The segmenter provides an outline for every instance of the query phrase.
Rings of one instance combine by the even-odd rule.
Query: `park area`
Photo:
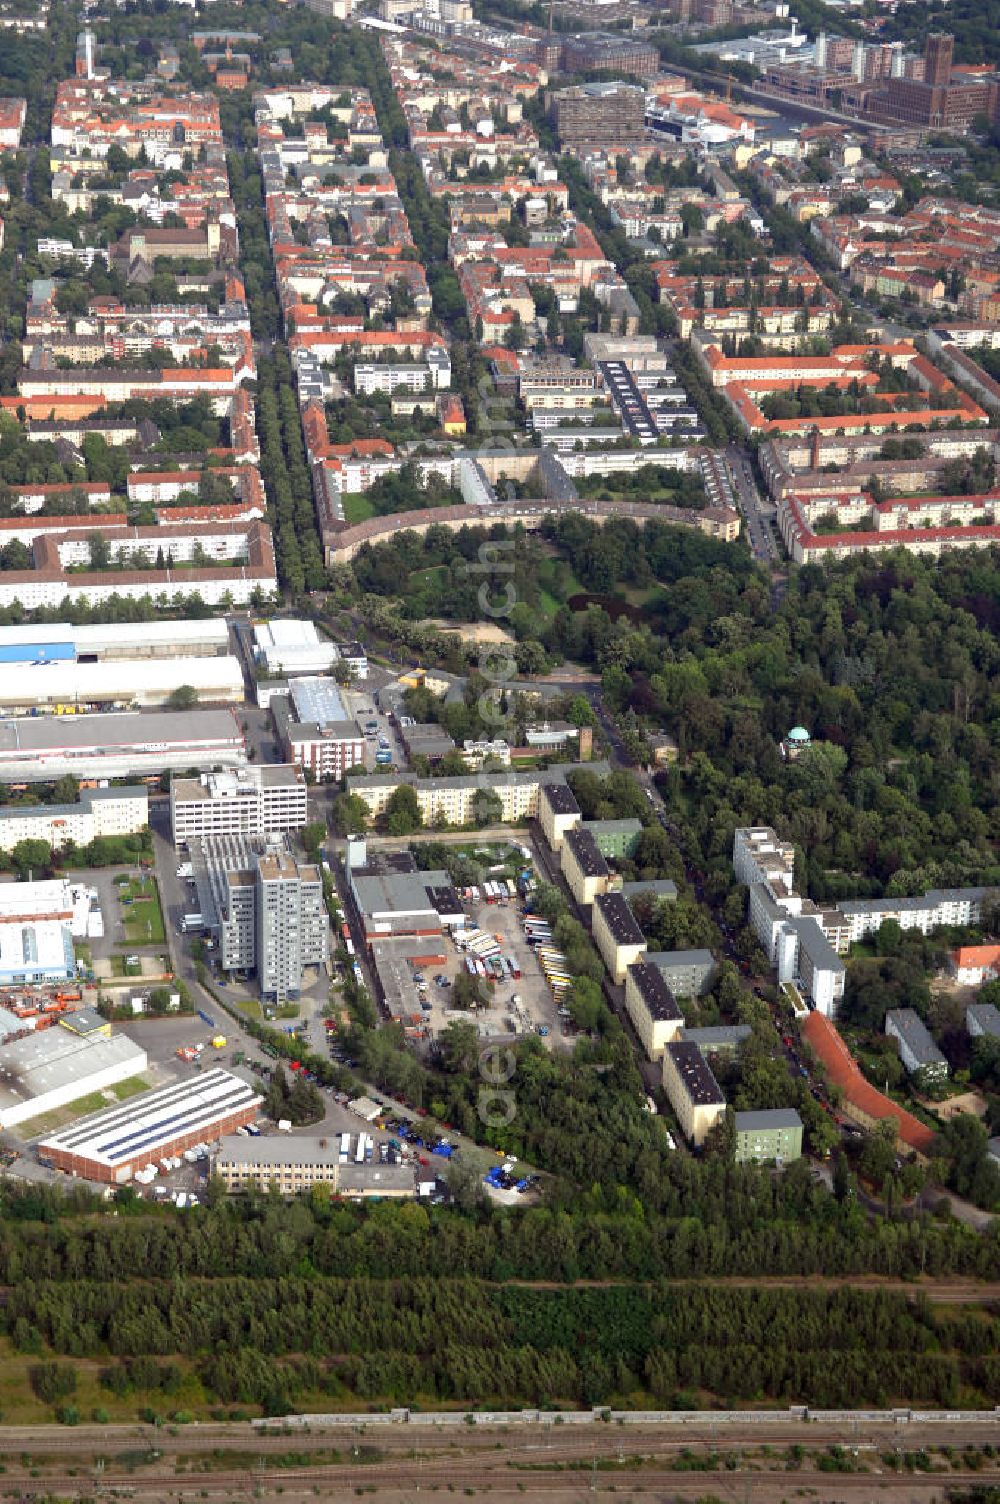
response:
[[[157,884],[153,876],[148,874],[138,878],[129,877],[124,875],[116,880],[126,941],[133,944],[162,943],[165,938],[164,925]]]

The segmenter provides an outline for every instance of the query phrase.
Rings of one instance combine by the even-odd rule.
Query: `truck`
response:
[[[199,1018],[211,1028],[215,1028],[215,1021],[213,1017],[209,1015],[203,1010],[199,1010],[198,1014]]]
[[[358,1136],[357,1146],[355,1152],[355,1164],[363,1164],[365,1160],[365,1155],[367,1136],[363,1133]]]
[[[200,931],[204,929],[204,916],[199,912],[182,915],[181,923],[182,933],[190,933],[196,931]]]
[[[340,1136],[339,1153],[339,1163],[344,1164],[348,1163],[350,1152],[350,1147],[351,1135],[343,1132]]]

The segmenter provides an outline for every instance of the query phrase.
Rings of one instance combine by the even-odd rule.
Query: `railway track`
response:
[[[809,1489],[818,1497],[844,1499],[852,1492],[868,1500],[878,1494],[911,1500],[940,1497],[942,1487],[969,1487],[998,1481],[1000,1470],[899,1474],[862,1462],[863,1472],[833,1472],[813,1467],[722,1470],[717,1468],[604,1466],[594,1472],[588,1467],[527,1472],[500,1464],[484,1471],[481,1458],[461,1466],[405,1462],[293,1469],[239,1469],[181,1475],[148,1469],[121,1478],[99,1475],[99,1489],[104,1496],[136,1497],[149,1500],[224,1497],[312,1494],[343,1498],[347,1491],[413,1495],[419,1491],[469,1489],[480,1495],[536,1495],[573,1497],[582,1493],[652,1494],[659,1499],[724,1495],[741,1500],[778,1498]],[[9,1468],[3,1482],[8,1489],[17,1487],[19,1498],[92,1497],[96,1475],[56,1474],[41,1480]]]

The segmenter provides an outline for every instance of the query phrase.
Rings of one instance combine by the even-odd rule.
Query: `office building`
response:
[[[553,97],[553,116],[560,143],[565,150],[603,147],[613,150],[627,151],[629,147],[639,145],[643,139],[646,95],[643,88],[633,84],[609,82],[593,82],[557,91]]]
[[[247,1082],[218,1067],[183,1082],[150,1091],[85,1118],[38,1143],[38,1153],[41,1160],[74,1176],[114,1185],[127,1183],[138,1169],[200,1145],[207,1145],[255,1120],[263,1101]]]
[[[649,1059],[656,1061],[662,1057],[666,1045],[678,1037],[683,1029],[684,1019],[675,997],[666,982],[662,970],[646,961],[629,966],[625,979],[625,1004],[633,1025]]]
[[[941,1080],[947,1078],[948,1072],[947,1062],[923,1022],[912,1007],[888,1010],[885,1020],[885,1033],[897,1041],[900,1057],[908,1073],[923,1072],[928,1079]]]
[[[255,960],[258,983],[262,997],[278,1001],[299,996],[304,967],[326,965],[329,951],[329,926],[319,869],[311,865],[298,866],[290,856],[280,852],[269,851],[257,858],[255,874]]]
[[[954,38],[948,34],[930,33],[925,42],[923,79],[895,76],[889,78],[883,87],[872,92],[864,103],[867,117],[883,122],[966,132],[979,115],[995,123],[1000,102],[1000,84],[995,73],[983,75],[953,74]]]
[[[786,1164],[801,1158],[803,1125],[797,1110],[787,1109],[735,1112],[735,1138],[734,1157],[737,1162],[754,1161],[760,1163]]]
[[[274,1137],[224,1137],[214,1163],[214,1172],[220,1176],[228,1192],[235,1193],[253,1188],[264,1190],[276,1189],[281,1195],[295,1195],[319,1185],[329,1185],[332,1194],[354,1198],[412,1198],[416,1192],[414,1168],[399,1164],[340,1162],[340,1136],[336,1135],[321,1139],[285,1134]]]
[[[682,1040],[667,1043],[663,1055],[663,1085],[684,1135],[694,1147],[701,1147],[709,1133],[723,1118],[726,1106],[724,1096],[698,1045]]]
[[[279,741],[288,760],[311,772],[318,782],[339,780],[349,768],[365,764],[365,738],[356,720],[349,711],[342,691],[332,677],[305,676],[290,679],[288,696],[276,695],[271,701],[271,711]]]
[[[207,836],[260,836],[297,830],[308,822],[307,786],[303,770],[293,764],[266,765],[262,764],[230,771],[214,772],[196,778],[172,778],[170,788],[171,827],[175,844]]]
[[[297,864],[277,839],[256,839],[234,836],[207,838],[190,842],[199,907],[205,926],[217,940],[220,965],[224,971],[255,974],[262,998],[277,1003],[300,995],[306,968],[326,966],[329,955],[329,923],[319,869],[311,864]]]

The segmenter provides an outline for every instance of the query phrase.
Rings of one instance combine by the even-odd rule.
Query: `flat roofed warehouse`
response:
[[[32,718],[0,721],[0,781],[48,781],[69,773],[80,778],[113,778],[142,774],[159,775],[164,769],[245,765],[247,756],[244,738],[232,710],[209,709],[184,712],[156,712]]]
[[[142,1073],[147,1067],[147,1053],[125,1035],[106,1036],[93,1030],[83,1034],[59,1026],[25,1035],[0,1048],[0,1127],[6,1129],[60,1107]]]
[[[143,658],[207,657],[225,655],[229,653],[229,627],[224,617],[206,619],[94,624],[40,623],[0,626],[0,661],[49,661],[52,647],[59,648],[58,657],[74,656],[82,662]]]
[[[191,1080],[155,1090],[83,1119],[72,1127],[39,1142],[39,1156],[56,1167],[81,1178],[112,1184],[127,1183],[138,1168],[202,1143],[209,1143],[255,1120],[263,1101],[246,1081],[218,1067]]]
[[[238,660],[232,655],[201,657],[188,656],[175,659],[141,657],[83,662],[71,656],[2,662],[4,671],[0,679],[0,708],[13,709],[68,705],[86,708],[119,704],[164,705],[175,692],[183,687],[193,689],[201,702],[242,703],[245,697],[243,675]]]

